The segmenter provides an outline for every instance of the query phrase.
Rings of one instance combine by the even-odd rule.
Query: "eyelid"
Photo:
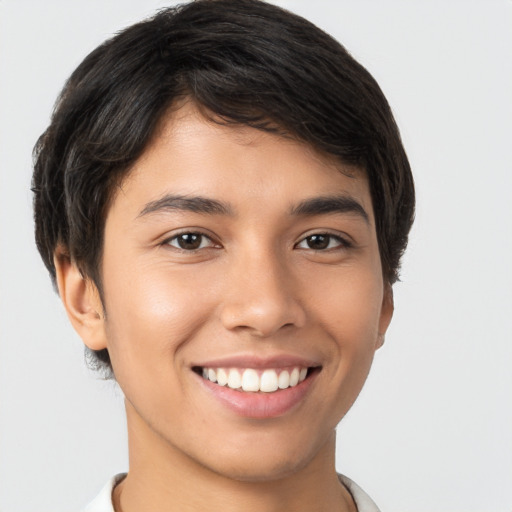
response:
[[[164,238],[163,237],[159,243],[159,245],[172,247],[174,249],[185,252],[192,252],[207,248],[218,247],[222,247],[216,236],[203,228],[193,227],[188,227],[179,229],[171,233],[167,233]],[[308,238],[312,236],[325,236],[330,237],[339,241],[339,248],[347,249],[355,246],[354,240],[348,234],[325,229],[321,230],[313,230],[302,235],[298,241],[294,244],[294,248],[296,248]],[[192,250],[188,250],[173,246],[170,242],[185,234],[194,234],[199,235],[209,240],[210,242],[209,246]],[[324,249],[323,251],[334,250],[339,249],[338,248]],[[309,250],[315,250],[310,248],[303,248]]]
[[[197,251],[201,249],[216,247],[220,247],[221,244],[217,241],[214,235],[201,228],[190,227],[188,228],[182,228],[170,234],[166,234],[166,235],[158,244],[162,246],[167,246],[178,251],[187,252],[191,253]],[[179,237],[187,234],[192,234],[199,235],[209,240],[212,243],[207,247],[200,248],[193,250],[189,250],[183,249],[179,247],[173,246],[170,242]]]
[[[310,237],[315,236],[325,236],[333,238],[339,241],[339,247],[328,249],[318,250],[319,252],[340,249],[346,249],[354,247],[355,243],[352,238],[348,235],[343,233],[330,231],[331,230],[316,230],[305,234],[301,236],[300,240],[293,246],[299,248],[298,245],[304,242]],[[315,250],[310,248],[303,248],[309,250]]]

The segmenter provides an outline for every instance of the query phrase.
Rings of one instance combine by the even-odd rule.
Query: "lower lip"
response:
[[[221,386],[203,378],[197,374],[197,376],[208,391],[225,406],[237,414],[244,417],[258,419],[264,419],[278,417],[287,413],[293,409],[301,403],[310,389],[313,382],[318,372],[315,371],[304,380],[295,386],[269,393],[259,392],[245,392],[232,389],[226,386]]]

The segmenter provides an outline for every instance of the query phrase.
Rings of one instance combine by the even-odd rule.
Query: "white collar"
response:
[[[82,512],[115,512],[113,507],[112,498],[112,493],[114,488],[127,474],[121,473],[112,478],[103,488],[97,496]],[[345,486],[352,496],[356,505],[358,512],[379,512],[378,508],[371,498],[356,484],[351,480],[343,475],[338,475],[340,481]]]

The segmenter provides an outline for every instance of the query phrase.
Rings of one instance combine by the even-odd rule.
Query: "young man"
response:
[[[211,510],[376,511],[376,506],[358,486],[335,471],[335,427],[356,399],[368,374],[375,350],[381,346],[393,312],[392,290],[413,217],[414,191],[409,165],[387,102],[375,81],[338,43],[304,19],[257,0],[197,0],[130,27],[92,52],[70,77],[57,104],[51,123],[37,144],[34,176],[36,241],[73,324],[99,368],[114,377],[125,394],[129,435],[130,472],[113,478],[87,511]]]

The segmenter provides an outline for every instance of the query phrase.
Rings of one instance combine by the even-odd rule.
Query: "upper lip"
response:
[[[242,354],[202,361],[192,365],[194,367],[219,368],[246,368],[263,369],[293,367],[316,367],[321,366],[319,362],[312,359],[290,354],[283,354],[266,357],[255,355]]]

